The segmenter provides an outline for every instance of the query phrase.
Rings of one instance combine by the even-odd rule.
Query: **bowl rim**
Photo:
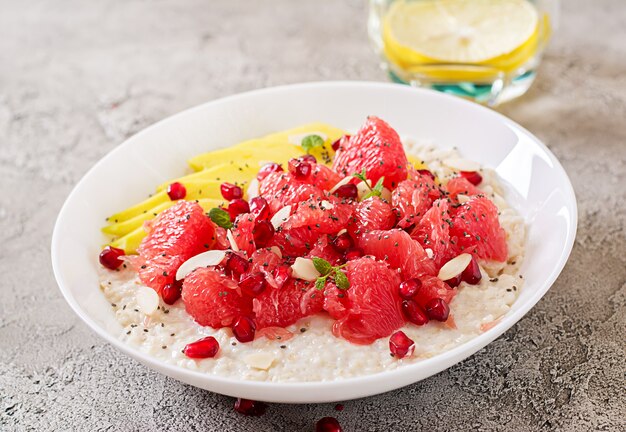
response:
[[[411,377],[411,372],[421,369],[432,369],[421,380],[436,374],[472,355],[497,338],[521,319],[548,291],[564,268],[572,249],[577,231],[578,213],[575,194],[570,180],[560,162],[544,143],[520,125],[501,114],[478,104],[456,97],[431,90],[411,87],[392,83],[361,81],[320,81],[276,86],[247,91],[212,100],[189,108],[158,121],[127,138],[101,158],[81,177],[67,197],[56,219],[51,241],[51,257],[53,272],[61,293],[74,312],[98,335],[117,349],[146,365],[169,376],[185,377],[184,382],[204,381],[236,386],[240,388],[260,390],[281,388],[304,391],[323,388],[327,390],[348,386],[357,382],[375,384],[403,376]],[[100,165],[104,164],[117,152],[122,151],[144,134],[168,122],[172,122],[208,106],[275,92],[322,88],[342,88],[346,87],[389,90],[397,91],[401,89],[447,99],[449,103],[460,105],[468,109],[481,111],[492,116],[513,130],[522,133],[542,150],[562,177],[565,197],[572,219],[558,261],[547,277],[540,282],[533,296],[517,309],[506,315],[492,328],[453,348],[426,359],[396,368],[371,374],[328,381],[292,382],[256,381],[227,377],[193,370],[164,362],[120,340],[92,319],[87,311],[80,306],[71,293],[65,276],[61,270],[62,257],[59,252],[61,240],[60,226],[83,183]],[[362,397],[380,393],[374,385],[369,392],[361,392],[356,397]],[[384,392],[408,385],[417,380],[408,382],[405,378],[404,383],[387,388]],[[337,400],[330,397],[327,401]]]

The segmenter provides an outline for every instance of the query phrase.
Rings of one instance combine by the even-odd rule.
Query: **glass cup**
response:
[[[368,31],[376,51],[382,60],[382,66],[388,73],[392,81],[441,91],[491,106],[519,97],[527,91],[535,78],[537,69],[548,40],[558,21],[559,0],[370,0]]]

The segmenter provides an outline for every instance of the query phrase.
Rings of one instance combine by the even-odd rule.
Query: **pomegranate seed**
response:
[[[175,283],[167,284],[164,286],[161,292],[161,296],[164,302],[169,305],[173,305],[181,296],[181,289],[182,281],[176,281]]]
[[[255,334],[256,325],[250,318],[245,316],[240,316],[237,320],[233,325],[232,330],[235,337],[239,342],[245,343],[254,340]]]
[[[231,221],[235,221],[236,217],[240,214],[247,213],[251,210],[250,209],[248,202],[243,199],[239,198],[237,199],[233,199],[229,204],[228,208],[228,212],[230,216]]]
[[[343,253],[350,249],[354,244],[352,238],[348,234],[344,232],[334,238],[332,242],[334,247],[338,252]]]
[[[186,195],[186,189],[184,185],[178,182],[174,182],[169,185],[167,189],[167,193],[169,197],[172,201],[182,199],[184,199]]]
[[[478,172],[474,171],[460,171],[460,176],[465,178],[471,183],[474,185],[478,185],[482,182],[483,178],[482,177]]]
[[[416,302],[412,300],[404,300],[402,303],[402,309],[403,313],[407,320],[417,325],[423,325],[429,322],[428,317]]]
[[[266,199],[262,197],[256,197],[251,199],[249,205],[251,213],[255,215],[257,220],[264,220],[269,219],[270,213],[270,208],[268,203]]]
[[[266,246],[274,235],[275,231],[274,227],[269,220],[256,220],[253,230],[254,241],[257,248]]]
[[[283,286],[286,281],[291,277],[293,271],[290,265],[279,265],[274,271],[273,275],[276,282],[279,288]]]
[[[356,185],[352,184],[346,184],[341,186],[335,190],[334,194],[340,198],[351,199],[356,199],[358,196],[358,189]]]
[[[428,317],[431,319],[444,322],[448,319],[450,309],[448,305],[444,300],[439,298],[435,298],[427,302],[425,306],[425,311]]]
[[[247,399],[239,398],[235,401],[234,407],[235,411],[241,414],[249,416],[260,416],[264,414],[267,408],[267,404],[263,402],[255,401]]]
[[[391,335],[389,340],[389,344],[390,350],[394,357],[401,358],[412,355],[415,348],[414,341],[407,336],[403,331],[398,331]]]
[[[262,166],[257,174],[257,180],[260,181],[264,180],[267,176],[269,174],[273,172],[279,172],[283,171],[283,169],[279,164],[275,163],[271,162],[273,163],[268,163]]]
[[[344,259],[347,261],[353,260],[359,258],[363,255],[363,251],[361,249],[357,248],[352,248],[347,251],[346,251],[344,255]]]
[[[219,343],[213,336],[209,336],[188,344],[187,344],[183,350],[183,352],[187,357],[200,359],[207,358],[211,358],[215,356],[219,350]]]
[[[235,253],[230,253],[225,266],[227,272],[231,274],[235,278],[237,278],[247,270],[249,266],[249,263],[246,259]]]
[[[340,425],[337,419],[330,417],[325,417],[321,419],[316,423],[316,432],[342,432],[343,430]]]
[[[456,287],[461,283],[462,279],[462,273],[452,278],[445,281],[444,282],[449,285],[450,288],[452,288]]]
[[[313,163],[317,163],[317,160],[314,155],[307,154],[297,158],[300,160],[306,162]]]
[[[243,197],[243,190],[239,186],[226,182],[225,182],[220,185],[220,190],[222,195],[226,200],[230,201],[234,199],[239,199]]]
[[[309,162],[301,161],[297,159],[291,159],[288,163],[289,172],[297,179],[303,179],[307,177],[311,172],[312,165]]]
[[[347,134],[342,137],[338,139],[332,143],[332,147],[334,151],[337,151],[340,147],[343,141],[346,140],[346,141],[351,137],[349,136],[351,135]]]
[[[344,409],[344,405],[342,404],[336,404],[335,406],[335,410],[338,411],[343,411]]]
[[[435,175],[429,170],[425,169],[421,169],[417,171],[419,172],[418,173],[422,175],[425,175],[429,177],[433,180],[435,180]]]
[[[471,285],[475,285],[479,283],[482,277],[478,263],[475,257],[473,255],[470,264],[466,268],[461,274],[462,280]]]
[[[399,293],[402,298],[406,300],[410,300],[415,296],[422,286],[421,281],[417,278],[413,278],[407,280],[403,282],[399,285]]]
[[[260,272],[245,276],[239,283],[240,287],[245,294],[252,297],[256,297],[264,291],[267,283],[263,274]]]
[[[105,267],[109,269],[114,270],[118,268],[123,264],[123,260],[118,258],[125,255],[125,250],[121,249],[110,246],[106,246],[99,255],[99,262]]]

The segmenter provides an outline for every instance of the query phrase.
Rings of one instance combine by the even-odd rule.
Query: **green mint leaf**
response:
[[[350,283],[348,278],[345,273],[340,270],[336,269],[334,275],[334,280],[336,285],[339,289],[346,290],[350,287]]]
[[[317,257],[313,257],[312,259],[314,266],[319,273],[323,276],[325,276],[329,274],[332,270],[332,265],[327,261],[321,258]]]
[[[230,217],[229,213],[224,210],[220,208],[212,208],[208,214],[211,220],[217,225],[225,229],[229,229],[233,226]]]
[[[316,289],[321,291],[322,290],[324,289],[327,278],[327,276],[323,276],[325,277],[320,277],[316,279],[315,286]]]
[[[322,147],[324,144],[324,139],[318,135],[312,134],[313,135],[308,135],[303,138],[301,142],[301,146],[307,153],[312,149],[316,147]]]
[[[366,183],[367,184],[369,188],[369,184],[367,183],[366,172],[365,168],[359,173],[353,173],[352,176],[353,177],[358,179]]]
[[[371,197],[376,196],[380,197],[382,195],[382,191],[384,187],[383,183],[384,181],[384,177],[381,177],[373,188],[370,188],[370,192],[369,192],[361,199],[364,200]]]
[[[375,191],[379,192],[379,197],[382,192],[384,186],[383,184],[384,180],[384,176],[380,178],[372,190]]]
[[[361,201],[363,201],[374,196],[380,196],[381,194],[380,192],[373,190],[371,190],[371,191],[364,195]]]

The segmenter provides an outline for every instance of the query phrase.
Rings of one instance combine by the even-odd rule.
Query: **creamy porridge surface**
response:
[[[505,263],[480,263],[483,277],[479,285],[460,284],[458,295],[450,303],[451,313],[456,329],[448,323],[431,322],[420,327],[408,323],[402,330],[415,342],[416,349],[413,356],[399,360],[390,356],[388,338],[383,338],[370,345],[362,346],[334,337],[331,330],[333,320],[325,315],[308,317],[287,328],[295,335],[287,340],[272,340],[262,337],[246,344],[236,341],[230,329],[215,329],[200,326],[187,314],[181,301],[172,306],[161,303],[157,311],[148,316],[142,312],[137,302],[137,292],[143,288],[135,272],[129,269],[117,271],[101,270],[101,288],[114,309],[117,320],[123,328],[119,336],[122,340],[163,361],[183,367],[227,377],[261,381],[325,381],[365,375],[396,368],[428,358],[466,342],[486,330],[511,308],[522,286],[523,280],[518,270],[524,257],[525,226],[522,218],[510,208],[502,196],[503,192],[494,172],[484,168],[480,187],[500,209],[500,223],[507,233],[509,260]],[[441,150],[426,146],[407,145],[407,150],[422,159],[443,182],[456,173],[442,161],[458,156],[454,150]],[[181,352],[185,345],[205,336],[214,336],[220,344],[220,352],[216,358],[200,360],[189,359]]]

